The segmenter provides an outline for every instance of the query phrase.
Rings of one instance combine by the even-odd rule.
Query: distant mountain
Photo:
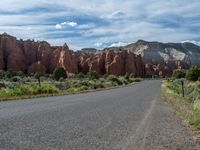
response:
[[[186,69],[193,65],[199,66],[200,68],[200,46],[188,42],[182,43],[168,43],[154,42],[150,42],[142,40],[139,40],[135,43],[133,43],[123,47],[113,47],[104,49],[104,50],[121,51],[129,51],[133,52],[137,55],[141,55],[143,61],[146,65],[146,69],[147,75],[153,75],[151,74],[160,75],[170,75],[174,69]]]
[[[146,63],[156,60],[157,61],[160,63],[164,63],[168,61],[182,61],[188,64],[189,65],[196,65],[200,66],[200,46],[196,45],[192,43],[165,43],[153,42],[149,42],[141,40],[140,40],[133,44],[131,44],[126,46],[126,49],[133,51],[136,54],[141,54],[143,58],[143,61]]]
[[[84,48],[79,51],[87,54],[95,54],[100,50],[98,50],[94,48]]]

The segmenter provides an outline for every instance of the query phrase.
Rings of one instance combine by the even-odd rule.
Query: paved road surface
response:
[[[160,87],[161,81],[144,81],[144,82],[128,87],[98,92],[83,94],[68,96],[64,96],[48,98],[44,98],[29,100],[2,102],[0,104],[0,150],[157,150],[161,149],[166,150],[193,150],[198,149],[197,144],[192,138],[190,131],[186,128],[177,116],[173,112],[170,107],[161,100],[160,93]]]

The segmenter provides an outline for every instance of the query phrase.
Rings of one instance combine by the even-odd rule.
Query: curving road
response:
[[[31,100],[0,102],[0,150],[130,150],[196,150],[200,149],[197,145],[198,143],[193,140],[190,132],[187,128],[175,114],[168,105],[164,103],[160,96],[160,89],[161,81],[155,81],[147,81],[131,86],[122,88],[84,94],[46,98],[43,98]]]

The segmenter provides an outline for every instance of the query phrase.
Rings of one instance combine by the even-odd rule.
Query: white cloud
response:
[[[77,26],[78,25],[77,22],[72,22],[74,21],[70,22],[67,22],[67,25],[73,27]]]
[[[57,29],[62,29],[62,25],[60,24],[56,24],[55,27]]]
[[[61,29],[65,27],[63,26],[67,26],[74,27],[78,25],[77,22],[72,22],[74,21],[70,22],[63,22],[59,24],[56,24],[55,27],[57,29]]]
[[[119,47],[123,46],[128,45],[128,43],[120,42],[116,42],[118,43],[114,43],[109,46],[110,47]]]

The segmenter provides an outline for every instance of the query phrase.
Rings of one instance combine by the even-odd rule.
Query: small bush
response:
[[[107,81],[104,83],[104,87],[108,87],[106,88],[111,87],[113,86],[113,85],[111,81]]]
[[[63,82],[65,83],[59,83],[55,85],[59,90],[66,90],[70,88],[70,84],[67,82]]]
[[[23,78],[23,82],[37,82],[38,80],[33,77],[29,76],[31,77],[25,77]]]
[[[54,78],[55,78],[58,82],[60,78],[66,79],[67,77],[67,75],[65,69],[61,67],[57,68],[56,68],[53,73]]]
[[[119,80],[119,78],[113,75],[109,75],[108,78],[108,80],[118,84],[118,85],[122,85],[123,83],[123,82]]]
[[[5,83],[1,82],[0,83],[0,89],[6,88],[6,87]]]
[[[87,73],[87,77],[91,80],[99,79],[100,77],[97,73],[96,71],[90,71]]]
[[[22,77],[22,78],[26,76],[25,75],[22,71],[18,71],[17,73],[16,71],[16,75]]]
[[[86,81],[82,81],[81,84],[83,86],[87,86],[88,88],[89,84],[89,81],[85,80]]]
[[[82,86],[78,89],[81,91],[85,91],[89,89],[89,87],[87,86]]]
[[[186,79],[190,80],[191,81],[197,81],[200,76],[200,69],[198,67],[194,66],[190,68],[186,73]]]
[[[130,77],[128,73],[127,72],[124,76],[125,79],[128,80],[130,79]]]
[[[119,77],[119,80],[124,84],[122,85],[127,85],[130,81],[130,79],[127,80],[125,77],[126,76],[121,76],[123,77]]]
[[[82,82],[79,80],[72,80],[70,85],[72,86],[70,87],[80,88],[78,87],[82,86]]]
[[[73,87],[71,87],[66,91],[70,93],[74,93],[78,92],[78,89]]]
[[[173,78],[177,79],[184,78],[186,74],[184,74],[186,73],[181,70],[174,70],[172,76]]]
[[[17,74],[14,70],[10,69],[9,68],[6,72],[7,79],[8,78],[12,78],[12,77],[17,75]]]
[[[95,86],[96,84],[96,89],[103,88],[105,88],[104,84],[100,82],[96,82]]]
[[[22,78],[19,76],[15,76],[11,78],[11,81],[14,82],[18,82],[22,81]]]
[[[81,79],[85,78],[85,75],[81,72],[77,74],[76,77],[76,78]]]
[[[4,70],[0,70],[0,79],[4,79],[6,76],[6,72]]]

